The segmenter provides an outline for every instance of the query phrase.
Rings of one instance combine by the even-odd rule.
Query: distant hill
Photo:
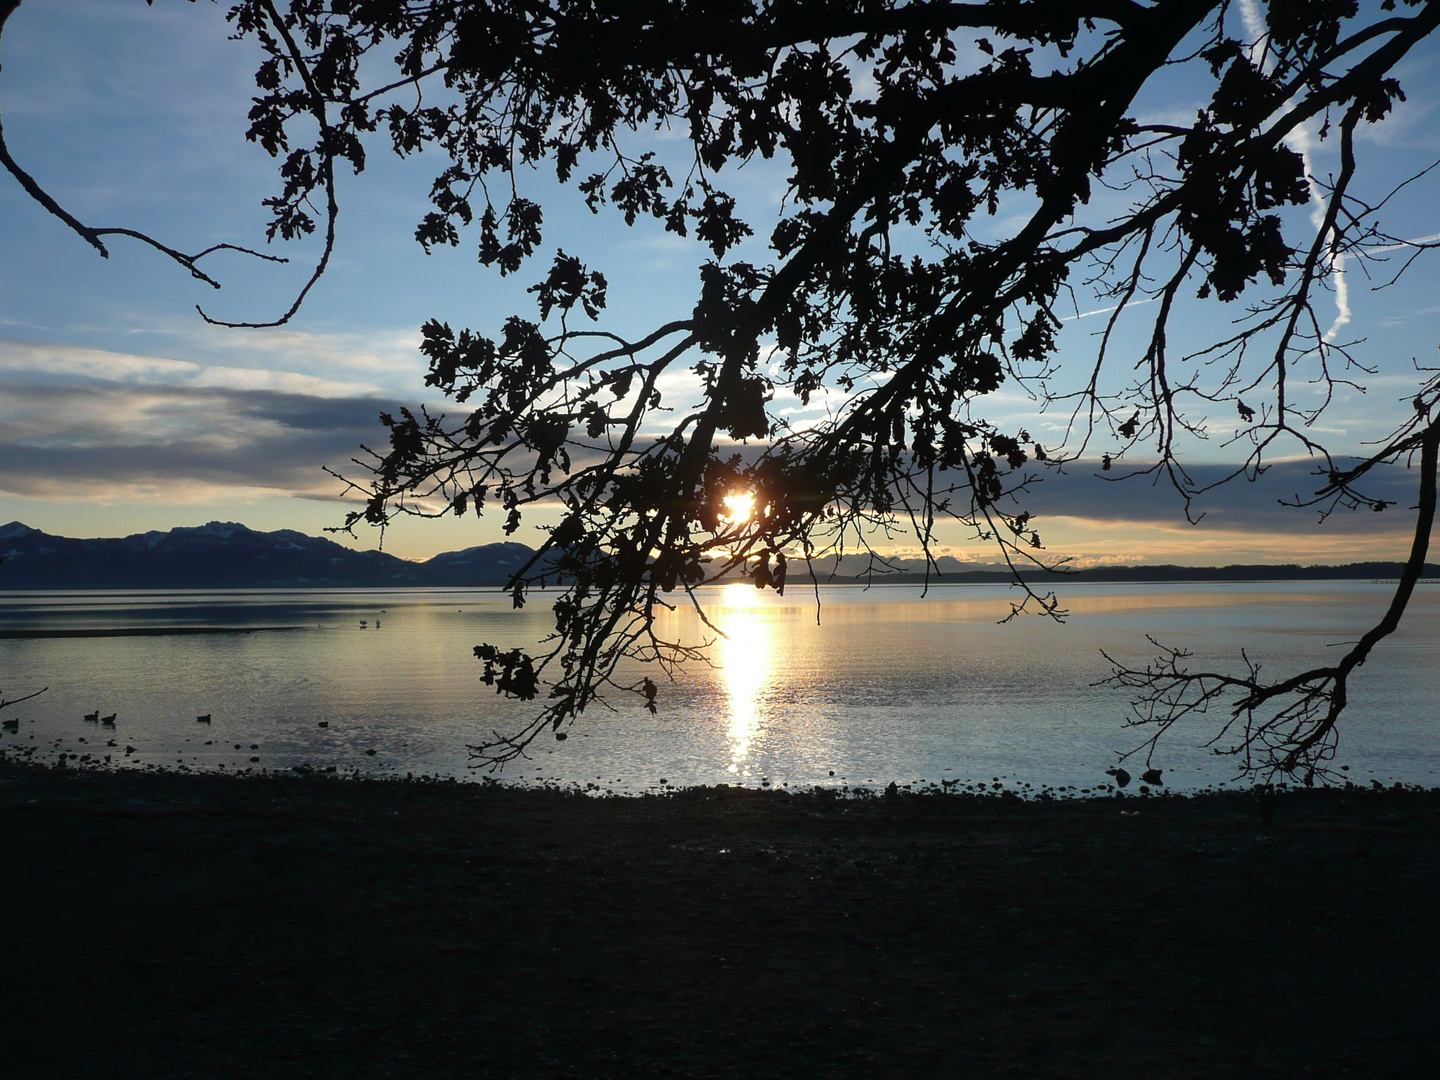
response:
[[[16,521],[0,528],[0,590],[59,589],[175,589],[331,587],[446,587],[501,586],[534,552],[519,543],[496,543],[438,555],[424,563],[409,562],[379,551],[354,551],[332,541],[289,530],[260,532],[237,523],[212,522],[203,526],[137,534],[121,538],[75,539],[50,535]]]
[[[379,551],[354,551],[335,542],[290,530],[260,532],[237,523],[212,522],[204,526],[149,532],[120,538],[78,539],[50,535],[16,521],[0,527],[0,591],[43,589],[209,589],[224,588],[499,587],[535,553],[523,544],[505,542],[442,553],[424,562],[409,562]],[[1102,566],[1063,575],[1026,574],[1036,582],[1205,582],[1281,580],[1394,579],[1402,572],[1399,562],[1365,562],[1333,566],[1251,564],[1220,567],[1152,566]],[[943,556],[931,584],[981,584],[1010,582],[1009,571],[1001,565],[965,563]],[[866,563],[853,557],[843,561],[834,577],[829,575],[834,562],[816,563],[819,580],[837,584],[866,583]],[[925,580],[923,564],[913,560],[897,562],[898,572],[877,573],[867,581],[876,584],[914,584]],[[803,565],[791,562],[790,584],[808,582]],[[1425,577],[1440,577],[1440,568],[1427,564]]]
[[[1305,580],[1387,580],[1399,578],[1403,563],[1374,561],[1335,565],[1263,564],[1235,564],[1217,567],[1170,565],[1102,566],[1051,573],[1028,567],[1022,570],[1026,580],[1039,586],[1080,582],[1229,582]],[[835,560],[817,560],[813,569],[819,582],[833,584],[912,585],[927,582],[924,563],[916,559],[892,559],[888,567],[859,556],[846,556],[836,565]],[[1005,584],[1013,580],[1012,572],[1003,564],[963,562],[950,556],[940,556],[928,577],[929,584]],[[788,575],[790,585],[797,587],[810,582],[804,563],[791,560]],[[1426,564],[1424,578],[1440,578],[1440,566]]]
[[[1316,580],[1395,580],[1401,574],[1404,563],[1376,561],[1335,565],[1261,564],[1235,564],[1217,567],[1200,567],[1173,565],[1103,566],[1053,573],[1027,569],[1022,576],[1033,585],[1060,584],[1079,582],[1226,582]],[[941,559],[941,571],[929,574],[929,584],[992,584],[1009,582],[1014,579],[1007,567],[991,565],[958,570],[945,567]],[[927,580],[922,568],[908,565],[896,572],[876,573],[868,579],[864,574],[827,576],[817,564],[816,575],[822,583],[843,584],[920,584]],[[809,582],[803,568],[792,566],[788,580],[793,585]],[[1440,578],[1440,566],[1426,563],[1423,578]]]

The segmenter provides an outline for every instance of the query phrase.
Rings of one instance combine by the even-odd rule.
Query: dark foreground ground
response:
[[[1054,805],[932,797],[848,802],[716,790],[625,801],[456,786],[51,772],[0,764],[0,1069],[6,1077],[917,1076],[1165,1077],[1435,1076],[1440,1059],[1439,794],[1310,792],[1278,798],[1267,828],[1252,796],[1103,800]]]

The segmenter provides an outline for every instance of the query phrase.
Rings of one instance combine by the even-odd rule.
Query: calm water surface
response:
[[[692,666],[663,686],[658,717],[624,694],[580,719],[564,744],[545,738],[500,775],[509,782],[574,784],[624,792],[706,783],[862,786],[952,780],[1083,787],[1106,781],[1102,771],[1142,738],[1123,726],[1128,698],[1120,691],[1092,685],[1109,671],[1099,649],[1138,664],[1154,654],[1144,635],[1195,651],[1196,663],[1237,664],[1240,646],[1275,676],[1316,662],[1379,616],[1390,596],[1384,584],[1326,583],[1069,586],[1063,595],[1072,617],[1063,627],[1039,619],[996,625],[1008,608],[1006,586],[911,588],[825,588],[817,627],[814,593],[781,598],[736,584],[707,593],[712,618],[727,636],[716,643],[713,667]],[[0,640],[0,687],[10,695],[48,685],[48,693],[6,714],[22,720],[0,743],[50,760],[62,752],[112,757],[112,764],[230,771],[334,766],[337,771],[475,777],[466,745],[523,724],[531,707],[501,699],[479,683],[473,644],[533,645],[553,624],[542,595],[518,613],[496,592],[471,590],[187,593],[126,592],[0,594],[0,629],[125,628],[193,625],[297,628],[241,634]],[[1440,664],[1440,590],[1422,586],[1400,633],[1380,646],[1355,680],[1340,758],[1355,778],[1440,784],[1440,714],[1434,691]],[[1173,733],[1157,758],[1173,788],[1192,788],[1230,781],[1235,765],[1201,746],[1215,729],[1196,725]],[[699,641],[706,631],[693,613],[676,613],[663,629]],[[119,714],[114,731],[80,719],[95,709]]]

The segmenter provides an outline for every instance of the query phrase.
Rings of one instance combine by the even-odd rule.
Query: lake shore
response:
[[[1312,791],[1275,796],[1268,826],[1252,794],[1037,802],[941,795],[849,800],[719,788],[619,800],[492,786],[54,770],[4,763],[0,765],[0,923],[5,933],[5,1053],[17,1075],[130,1077],[911,1075],[1088,1077],[1124,1070],[1169,1077],[1415,1076],[1429,1071],[1440,1048],[1433,1017],[1440,963],[1434,908],[1440,877],[1440,792]]]

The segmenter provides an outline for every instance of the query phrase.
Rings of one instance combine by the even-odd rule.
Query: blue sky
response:
[[[397,162],[376,147],[365,175],[341,179],[342,216],[336,258],[296,319],[284,328],[252,332],[206,326],[193,307],[235,320],[273,317],[285,308],[316,253],[312,242],[276,246],[293,261],[284,268],[219,253],[206,266],[225,286],[218,293],[137,244],[117,238],[106,261],[0,176],[0,517],[67,535],[113,535],[222,519],[316,533],[344,516],[337,485],[320,467],[343,468],[361,443],[380,441],[379,411],[425,398],[418,326],[429,317],[492,332],[506,315],[529,310],[526,272],[505,280],[475,263],[474,238],[427,257],[412,239],[437,158]],[[263,247],[263,198],[273,190],[274,162],[243,138],[256,58],[250,44],[229,41],[223,5],[141,0],[25,0],[5,30],[0,88],[6,136],[13,154],[61,203],[91,225],[126,225],[192,251],[218,241]],[[1048,545],[1087,561],[1338,561],[1396,554],[1407,542],[1401,517],[1363,514],[1317,527],[1308,511],[1275,512],[1275,499],[1304,484],[1303,466],[1281,468],[1264,486],[1217,499],[1201,526],[1187,525],[1173,496],[1147,486],[1101,484],[1080,467],[1075,484],[1052,484],[1037,500]],[[546,209],[547,241],[591,262],[610,278],[610,327],[637,331],[690,308],[704,248],[647,226],[628,229],[610,214],[596,217],[539,173],[533,187]],[[1378,295],[1352,270],[1349,332],[1367,340],[1360,353],[1379,369],[1363,397],[1346,391],[1325,423],[1337,448],[1355,452],[1390,428],[1413,392],[1412,357],[1433,363],[1440,340],[1440,302],[1432,262]],[[1391,120],[1364,135],[1365,192],[1375,193],[1440,157],[1440,46],[1400,71],[1411,99]],[[497,521],[410,522],[387,535],[386,549],[409,558],[504,538]],[[764,236],[783,192],[784,168],[766,163],[725,178]],[[1439,179],[1425,178],[1396,200],[1391,230],[1412,238],[1440,233]],[[1057,440],[1061,416],[1036,416],[1033,401],[1009,387],[989,403],[988,416]],[[1192,116],[1199,90],[1181,82],[1160,89],[1141,106],[1151,115]],[[1067,322],[1062,358],[1083,366],[1103,317],[1092,315]],[[1233,313],[1211,306],[1181,312],[1175,333],[1200,332]],[[1215,438],[1191,452],[1202,468],[1229,460],[1220,421]],[[991,559],[956,529],[941,536],[960,557]],[[1333,166],[1328,146],[1315,152],[1317,172]],[[765,258],[758,242],[740,257]],[[1142,330],[1140,307],[1128,331]],[[1081,299],[1072,316],[1094,309]],[[515,539],[536,542],[527,526]]]

